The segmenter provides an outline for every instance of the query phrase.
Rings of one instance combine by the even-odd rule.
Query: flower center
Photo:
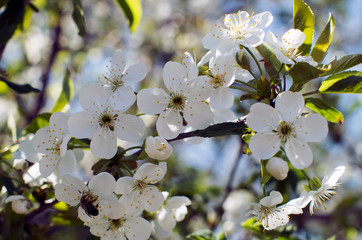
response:
[[[226,74],[227,73],[222,73],[224,74],[217,74],[213,77],[212,78],[212,79],[210,83],[215,89],[219,87],[224,85],[225,81],[224,82],[224,78]]]
[[[105,231],[109,231],[109,230],[113,231],[118,229],[123,228],[123,225],[126,220],[125,218],[121,218],[119,219],[109,219],[109,226],[107,230]],[[122,232],[124,232],[124,229],[121,229]]]
[[[106,111],[102,113],[98,116],[98,122],[101,128],[107,128],[111,130],[112,131],[114,131],[115,121],[117,120],[118,114],[116,114],[114,115]]]
[[[289,58],[292,59],[293,59],[299,56],[301,54],[297,54],[299,50],[298,48],[293,48],[290,47],[286,48],[282,48],[281,51],[283,54],[284,55]]]
[[[277,127],[276,131],[281,139],[282,141],[286,141],[288,138],[293,137],[294,137],[296,133],[294,128],[292,124],[288,122],[282,121],[279,124],[278,129]]]
[[[186,102],[186,97],[180,94],[176,93],[171,93],[170,95],[170,99],[168,107],[174,109],[181,111],[184,109]]]
[[[114,92],[120,87],[124,85],[124,83],[126,82],[122,81],[123,74],[120,74],[112,72],[111,71],[110,76],[104,76],[105,81],[108,86],[109,84],[109,86],[113,93]]]

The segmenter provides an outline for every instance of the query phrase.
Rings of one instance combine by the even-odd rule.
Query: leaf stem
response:
[[[239,87],[231,86],[230,87],[231,89],[235,89],[247,92],[251,93],[255,93],[255,91],[248,89]]]
[[[264,183],[262,183],[263,195],[265,198],[266,194],[266,184]],[[261,179],[263,179],[264,168],[264,164],[262,163],[260,163],[261,167]]]
[[[128,151],[134,149],[140,149],[141,148],[142,149],[144,147],[140,146],[135,146],[131,147],[127,149],[126,149],[120,154],[123,155]]]
[[[235,80],[235,82],[245,85],[256,90],[258,90],[256,87],[251,84],[245,82],[240,80]]]
[[[312,95],[315,94],[320,93],[319,90],[316,90],[302,94],[304,96]]]
[[[274,83],[276,79],[280,73],[282,69],[283,69],[285,64],[283,63],[282,63],[278,71],[272,79],[271,78],[270,85],[274,84]]]
[[[259,63],[255,56],[251,51],[250,49],[244,46],[243,46],[246,50],[251,56],[255,62],[259,70],[261,77],[262,81],[264,82],[265,79],[264,76],[263,72]]]
[[[302,169],[300,170],[304,175],[309,181],[311,179],[307,173]]]
[[[132,171],[129,169],[127,165],[121,162],[120,163],[130,174],[132,177],[134,175]]]

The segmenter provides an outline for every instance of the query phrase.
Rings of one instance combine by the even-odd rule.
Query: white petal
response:
[[[40,160],[40,156],[36,150],[35,150],[33,142],[34,136],[34,134],[27,134],[25,140],[19,143],[19,151],[21,152],[25,159],[33,163],[37,162]]]
[[[56,137],[50,131],[48,127],[44,127],[44,128],[39,129],[35,134],[33,141],[34,148],[37,152],[44,153],[48,153],[49,151],[49,149],[51,149],[55,147]]]
[[[132,115],[126,114],[121,114],[123,115],[119,115],[116,122],[116,126],[114,128],[114,134],[119,138],[123,140],[134,142],[136,142],[142,139],[145,131],[145,125],[142,119]]]
[[[304,106],[304,99],[301,93],[297,92],[286,91],[281,93],[277,96],[275,104],[275,108],[279,113],[283,121],[292,122],[296,120],[301,114]]]
[[[270,132],[278,127],[279,123],[280,120],[276,110],[270,106],[266,104],[262,103],[256,103],[251,106],[250,111],[246,119],[248,126],[253,130],[257,132]]]
[[[343,174],[345,170],[345,167],[343,166],[339,166],[337,167],[336,167],[331,175],[327,177],[324,183],[322,183],[322,185],[327,186],[333,187],[336,186],[339,179]]]
[[[298,206],[293,204],[291,204],[291,201],[287,203],[278,207],[278,209],[280,209],[284,212],[289,215],[290,214],[301,214],[303,213],[302,209]]]
[[[77,138],[92,138],[93,134],[93,125],[92,121],[93,117],[88,112],[84,111],[73,114],[73,115],[70,116],[68,122],[69,130],[72,135]]]
[[[265,34],[263,30],[256,28],[248,31],[246,35],[244,35],[240,42],[242,44],[249,47],[256,47],[259,45],[263,43]]]
[[[202,40],[202,45],[203,43],[204,48],[209,49],[213,49],[217,47],[221,40],[221,36],[222,36],[220,32],[218,31],[214,31],[207,33]]]
[[[110,196],[114,195],[113,192],[116,186],[116,183],[114,177],[110,174],[106,172],[102,172],[97,175],[92,177],[89,182],[88,184],[88,188],[95,194],[99,196],[101,196],[105,198],[109,198]]]
[[[39,165],[39,169],[41,173],[42,176],[46,178],[47,177],[52,173],[54,172],[57,166],[57,163],[60,158],[60,156],[58,155],[48,155],[48,157],[44,157],[40,160]]]
[[[307,167],[312,163],[313,159],[313,154],[307,143],[303,140],[301,139],[289,138],[291,139],[288,139],[285,145],[285,151],[287,155],[288,158],[293,166],[298,169],[303,169]]]
[[[128,193],[124,194],[120,197],[119,201],[125,208],[128,215],[133,215],[137,216],[137,215],[141,214],[144,209],[143,202],[141,199],[141,193],[137,190],[135,190]]]
[[[55,192],[55,196],[57,200],[65,202],[70,205],[73,206],[79,205],[81,197],[81,192],[79,192],[79,190],[74,187],[64,184],[57,184],[54,186]]]
[[[173,216],[173,212],[172,211],[168,211],[164,208],[159,211],[157,218],[159,224],[162,228],[164,231],[168,232],[172,232],[173,229],[176,225],[176,221]]]
[[[261,199],[259,203],[264,206],[266,207],[270,207],[275,206],[283,201],[283,198],[281,193],[277,191],[272,191],[270,194],[270,196],[267,196]]]
[[[125,231],[126,235],[129,240],[138,240],[147,239],[150,237],[152,229],[150,223],[144,219],[140,217],[135,217],[133,218],[129,218],[124,224]]]
[[[108,94],[109,96],[107,89],[103,87],[97,83],[93,83],[80,90],[79,97],[79,101],[84,110],[93,112],[97,111],[102,107],[100,106],[105,105],[107,104]]]
[[[147,181],[148,184],[154,184],[160,181],[165,176],[167,169],[167,164],[164,162],[160,162],[158,165],[150,163],[146,163],[141,165],[141,166],[136,172],[133,177],[133,178],[138,180]]]
[[[177,137],[182,129],[183,124],[183,120],[179,112],[175,110],[171,109],[166,111],[165,111],[160,114],[156,122],[156,128],[159,135],[160,136],[166,139],[171,139]]]
[[[118,219],[124,216],[124,215],[126,211],[123,205],[117,201],[111,201],[101,200],[98,207],[102,215],[107,217],[111,219]]]
[[[174,213],[175,220],[179,222],[183,220],[185,217],[188,211],[187,212],[187,208],[186,206],[182,206],[178,208],[177,208]]]
[[[26,198],[24,196],[20,195],[12,195],[6,198],[5,203],[7,203],[20,200],[25,200]]]
[[[284,34],[283,35],[283,45],[289,46],[287,47],[290,48],[294,49],[298,47],[304,42],[305,38],[305,34],[298,29],[290,29]]]
[[[207,103],[199,101],[195,102],[189,102],[184,110],[184,117],[187,122],[192,128],[197,129],[203,129],[209,126],[213,121],[213,115],[211,111],[210,107]]]
[[[67,115],[61,112],[56,112],[52,114],[49,120],[49,127],[53,134],[58,137],[58,139],[62,140],[67,133],[68,135],[68,125],[67,123],[68,119]]]
[[[271,31],[268,31],[267,35],[266,36],[266,42],[274,48],[279,50],[282,46],[282,44],[281,43]]]
[[[280,49],[275,49],[275,53],[278,60],[283,63],[287,64],[291,64],[293,65],[296,63],[293,60],[284,55],[284,53],[282,53]]]
[[[217,87],[213,92],[210,97],[210,106],[214,109],[222,109],[229,108],[233,105],[234,99],[234,98],[233,94],[230,88],[226,87]]]
[[[283,225],[287,224],[289,220],[289,216],[286,214],[282,212],[278,212],[273,209],[271,214],[270,212],[267,216],[266,216],[263,218],[262,223],[266,231],[267,230],[271,230]]]
[[[278,151],[279,151],[281,140],[276,133],[264,133],[260,132],[262,133],[257,133],[253,136],[251,138],[249,142],[249,146],[250,150],[255,157],[259,159],[268,159],[274,156],[274,154]]]
[[[174,196],[169,199],[168,199],[166,204],[166,208],[171,209],[175,208],[175,209],[185,205],[187,206],[192,204],[191,200],[187,197],[183,196]]]
[[[186,87],[186,78],[187,74],[184,67],[179,63],[170,61],[165,64],[165,65],[163,69],[163,80],[165,85],[170,91],[175,92],[179,92]]]
[[[131,66],[127,69],[123,75],[122,80],[125,81],[125,85],[132,85],[144,79],[146,75],[147,71],[146,65],[143,63],[138,63],[136,64]]]
[[[112,105],[114,110],[118,110],[120,112],[124,112],[135,103],[136,99],[136,96],[132,87],[128,86],[123,86],[119,87],[114,91],[109,99]]]
[[[289,169],[288,164],[287,162],[282,159],[277,157],[272,157],[274,158],[269,159],[266,165],[266,169],[272,176],[278,180],[283,180],[287,177]]]
[[[253,16],[251,22],[254,23],[255,21],[256,25],[255,27],[260,28],[265,28],[269,26],[273,20],[273,17],[271,13],[267,11],[260,13]]]
[[[323,139],[327,136],[328,132],[328,124],[326,119],[320,115],[318,114],[309,114],[304,116],[301,120],[296,123],[296,126],[297,136],[303,139],[308,142],[317,142]]]
[[[162,112],[168,105],[169,101],[169,97],[168,95],[163,89],[159,88],[147,88],[149,89],[144,89],[138,92],[137,97],[137,105],[140,111],[144,113],[151,114],[158,114]]]
[[[193,60],[193,56],[189,53],[191,52],[186,52],[185,51],[184,56],[182,63],[185,68],[187,73],[188,79],[192,79],[198,76],[198,72],[199,72],[194,59]]]
[[[74,154],[72,150],[68,150],[63,158],[62,156],[58,162],[57,167],[61,176],[65,174],[66,173],[74,172],[76,168],[76,159]]]
[[[156,137],[148,136],[145,142],[145,150],[148,156],[151,158],[159,160],[164,160],[166,159],[172,154],[173,150],[172,146],[163,138],[158,136]]]
[[[154,212],[160,208],[165,200],[163,195],[159,189],[155,186],[148,186],[143,190],[142,194],[143,194],[142,198],[143,204],[146,210],[150,212]]]
[[[132,177],[126,176],[118,179],[116,184],[115,193],[120,194],[125,194],[132,191],[131,190],[135,187],[134,186],[137,184],[135,179]]]
[[[63,182],[64,183],[71,186],[76,188],[77,189],[81,192],[88,191],[88,189],[84,183],[80,179],[69,174],[66,174],[62,176]]]
[[[112,58],[111,65],[111,71],[122,73],[125,67],[126,63],[126,56],[122,50],[121,49],[117,49],[119,50],[116,50]]]
[[[211,50],[209,51],[202,57],[197,65],[198,66],[204,65],[205,64],[210,61],[210,60],[213,56],[214,58],[216,54],[216,50]]]
[[[95,157],[102,158],[110,159],[111,158],[116,154],[117,150],[117,139],[115,135],[107,128],[101,128],[100,130],[93,135],[90,145],[90,149],[92,153]]]
[[[230,122],[235,121],[237,118],[235,114],[232,110],[228,109],[222,109],[218,110],[213,110],[213,115],[214,123],[217,124],[217,123]]]

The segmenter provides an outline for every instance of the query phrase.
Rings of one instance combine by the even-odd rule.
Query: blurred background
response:
[[[130,31],[127,18],[113,0],[92,0],[82,1],[86,26],[84,38],[78,35],[78,29],[72,17],[72,1],[54,1],[36,0],[31,2],[37,8],[38,12],[26,6],[23,25],[6,45],[0,64],[0,69],[14,82],[21,84],[27,83],[44,93],[43,99],[36,93],[18,95],[0,81],[0,147],[4,148],[23,135],[21,131],[39,113],[50,111],[60,93],[65,70],[69,68],[76,95],[69,105],[69,113],[79,112],[81,108],[77,100],[77,94],[81,88],[103,76],[116,49],[122,49],[126,52],[128,65],[143,61],[147,66],[149,72],[137,89],[162,85],[162,69],[165,63],[171,60],[181,62],[184,51],[190,51],[199,60],[206,52],[202,45],[202,39],[215,23],[221,23],[225,14],[241,10],[258,13],[269,10],[275,18],[267,29],[279,36],[293,27],[293,1],[289,0],[197,0],[142,0],[142,18],[135,32]],[[258,201],[262,193],[259,176],[260,167],[258,162],[246,155],[240,155],[240,136],[204,140],[198,144],[180,141],[172,143],[176,151],[168,163],[168,173],[165,181],[160,185],[161,189],[170,191],[171,195],[185,195],[194,201],[184,221],[178,224],[174,235],[169,239],[184,239],[187,234],[199,229],[211,229],[218,233],[224,232],[228,239],[252,239],[252,232],[241,227],[240,223],[247,219],[247,203]],[[295,223],[293,229],[285,229],[287,239],[362,239],[362,95],[331,95],[322,96],[344,114],[344,124],[329,124],[329,137],[319,144],[312,144],[314,155],[313,165],[307,169],[308,173],[321,179],[340,165],[344,165],[347,169],[341,180],[342,185],[337,188],[338,195],[326,204],[327,210],[322,209],[312,216],[308,212],[291,218]],[[362,0],[311,0],[306,1],[314,13],[316,22],[315,38],[321,32],[332,12],[336,22],[334,37],[324,63],[328,63],[337,57],[362,52],[362,14]],[[37,223],[44,239],[93,239],[85,226],[65,226],[53,224],[51,228],[42,229],[41,224]],[[271,180],[267,186],[267,190],[276,189],[285,193],[285,200],[296,197],[301,188],[300,175],[291,171],[287,179],[282,182]],[[233,109],[238,117],[246,116],[253,101],[239,102],[240,92],[235,91],[236,100]],[[80,162],[85,180],[92,174],[90,169],[95,160],[87,154]],[[145,136],[154,134],[154,116],[142,116],[149,128]],[[313,91],[319,87],[320,80],[315,80],[307,87]],[[129,112],[137,113],[136,105]],[[354,68],[361,71],[361,65]]]

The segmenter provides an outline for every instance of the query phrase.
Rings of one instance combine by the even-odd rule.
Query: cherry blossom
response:
[[[120,198],[120,202],[125,206],[128,214],[139,215],[144,209],[150,212],[154,212],[160,208],[164,201],[164,197],[158,188],[154,184],[160,181],[165,175],[167,170],[167,166],[165,162],[162,162],[157,165],[150,163],[146,163],[142,165],[136,172],[133,177],[126,176],[118,179],[116,184],[115,193],[123,195]]]
[[[168,158],[172,154],[173,150],[172,146],[165,139],[161,137],[154,137],[150,136],[146,139],[145,144],[145,150],[148,156],[151,158],[158,160],[164,160]]]
[[[277,157],[272,157],[274,158],[269,159],[266,165],[266,169],[275,179],[279,180],[283,180],[287,177],[289,169],[288,164],[287,162],[282,159]]]
[[[45,127],[38,130],[35,134],[33,141],[33,146],[37,152],[42,153],[42,157],[39,163],[39,168],[41,173],[43,177],[48,177],[52,172],[58,171],[60,175],[74,171],[76,166],[76,160],[74,154],[72,150],[67,150],[67,145],[71,137],[69,133],[67,124],[68,118],[64,113],[56,112],[51,115],[49,122],[49,127]]]
[[[12,195],[7,198],[6,197],[5,203],[7,203],[11,202],[11,207],[14,212],[18,214],[26,214],[29,209],[30,209],[31,205],[30,201],[23,196],[21,195]]]
[[[70,132],[77,138],[91,138],[90,149],[93,155],[100,158],[111,158],[117,153],[117,138],[128,141],[135,142],[142,139],[145,129],[145,125],[142,119],[132,115],[122,113],[126,105],[121,102],[109,101],[108,97],[108,93],[106,89],[97,84],[92,84],[82,89],[79,95],[79,101],[85,111],[82,111],[70,116],[68,124]]]
[[[327,136],[328,130],[327,120],[318,114],[310,114],[302,116],[302,112],[304,105],[304,99],[301,93],[288,91],[278,94],[275,103],[275,108],[263,103],[253,104],[247,117],[247,124],[252,130],[258,132],[249,140],[249,148],[255,157],[261,159],[267,159],[273,157],[276,152],[280,149],[281,142],[285,142],[285,151],[289,160],[294,167],[298,169],[302,169],[307,167],[313,162],[313,154],[307,142],[316,142],[321,140]]]

